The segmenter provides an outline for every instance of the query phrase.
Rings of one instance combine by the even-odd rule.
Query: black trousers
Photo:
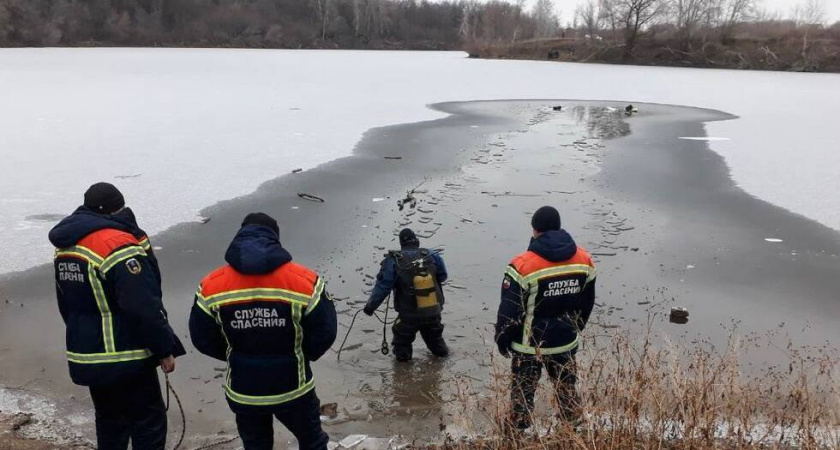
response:
[[[434,317],[421,319],[398,317],[392,328],[393,334],[393,347],[395,356],[398,361],[408,361],[412,359],[413,349],[413,343],[419,330],[419,332],[426,345],[435,356],[442,357],[448,356],[449,352],[448,346],[443,338],[444,325],[442,323],[440,315]]]
[[[571,422],[577,418],[580,401],[575,387],[577,379],[576,374],[575,351],[554,355],[543,355],[539,357],[531,355],[522,354],[514,352],[512,362],[512,381],[511,398],[512,412],[511,416],[514,426],[520,429],[528,428],[532,424],[531,417],[534,406],[534,398],[544,366],[554,387],[554,397],[560,410],[560,414],[563,419]]]
[[[130,440],[133,449],[164,450],[167,432],[167,418],[156,368],[149,368],[132,377],[113,384],[90,386],[90,392],[95,409],[97,444],[99,450],[127,450]]]
[[[290,402],[270,407],[253,407],[245,408],[237,407],[235,411],[237,428],[244,445],[245,450],[268,450],[273,449],[274,438],[273,425],[274,418],[280,421],[297,439],[300,450],[326,450],[329,439],[327,434],[321,429],[320,414],[320,402],[314,390],[301,397]]]

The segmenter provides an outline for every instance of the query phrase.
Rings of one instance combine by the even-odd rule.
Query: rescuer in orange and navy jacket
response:
[[[579,343],[579,333],[584,329],[594,306],[595,292],[595,267],[589,254],[575,243],[571,236],[561,228],[560,215],[556,209],[547,206],[539,209],[532,218],[533,237],[527,251],[512,260],[504,276],[495,336],[499,352],[505,356],[513,355],[512,369],[513,375],[512,404],[514,425],[519,428],[530,427],[530,412],[533,407],[533,400],[542,367],[545,367],[556,388],[557,398],[565,416],[571,420],[576,408],[574,357]]]
[[[254,213],[247,216],[224,256],[228,264],[212,272],[203,279],[196,294],[190,317],[190,334],[195,347],[204,354],[229,363],[224,388],[229,405],[236,416],[237,427],[246,449],[271,449],[273,444],[272,415],[282,422],[296,437],[301,449],[326,449],[328,438],[321,428],[319,401],[315,393],[314,379],[310,364],[324,355],[334,342],[337,334],[337,319],[334,305],[325,289],[324,281],[312,271],[292,261],[292,256],[280,245],[278,225],[274,219],[262,213]]]
[[[57,249],[54,262],[58,308],[66,326],[66,351],[71,378],[76,384],[89,386],[95,408],[98,449],[126,449],[130,439],[134,448],[163,449],[166,435],[166,415],[156,371],[158,364],[167,373],[175,369],[174,357],[185,354],[183,347],[168,323],[162,300],[160,272],[148,237],[138,226],[131,210],[124,207],[123,195],[112,184],[98,183],[86,191],[84,204],[50,231],[49,239]]]

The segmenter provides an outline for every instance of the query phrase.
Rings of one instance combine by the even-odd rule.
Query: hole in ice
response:
[[[722,137],[679,137],[679,139],[687,140],[704,141],[726,141],[730,140],[730,138]]]

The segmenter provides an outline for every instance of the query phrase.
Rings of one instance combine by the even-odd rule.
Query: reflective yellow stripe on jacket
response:
[[[81,364],[88,364],[111,363],[140,360],[152,357],[152,353],[147,350],[133,350],[129,351],[111,352],[87,354],[66,351],[67,357],[70,362]]]
[[[525,321],[523,325],[522,342],[513,342],[511,346],[514,351],[531,355],[540,354],[548,355],[564,353],[576,349],[579,345],[579,337],[576,336],[574,342],[558,347],[535,347],[528,345],[531,339],[536,303],[537,292],[536,287],[541,279],[560,275],[583,274],[587,276],[584,285],[595,279],[595,268],[585,264],[571,264],[546,268],[523,276],[512,266],[508,267],[506,274],[519,284],[525,297]]]
[[[575,340],[571,343],[560,347],[534,347],[514,342],[512,344],[512,349],[518,352],[533,355],[539,354],[546,355],[558,354],[568,352],[577,348],[579,344],[579,337],[576,336]]]
[[[307,306],[310,300],[310,297],[293,291],[273,288],[252,288],[225,292],[204,297],[204,305],[209,309],[217,308],[224,305],[256,300],[273,301],[284,301],[293,304],[297,304],[301,306]]]
[[[305,315],[308,315],[311,311],[315,309],[319,303],[325,288],[325,284],[319,276],[315,285],[313,294],[308,302],[307,309],[306,307]]]
[[[285,403],[296,399],[311,391],[315,387],[314,378],[308,381],[296,390],[284,394],[268,396],[251,396],[238,393],[232,390],[228,383],[224,387],[226,394],[231,400],[241,404],[257,406],[270,406]]]
[[[302,347],[303,341],[303,332],[301,323],[302,309],[301,305],[297,304],[292,304],[292,320],[295,332],[295,337],[294,348],[297,365],[299,385],[298,384],[298,389],[302,388],[305,384],[306,377],[305,370],[305,360]]]
[[[81,245],[57,249],[54,257],[71,257],[83,259],[88,262],[88,279],[101,319],[101,328],[104,352],[87,354],[67,351],[68,361],[79,364],[96,364],[125,362],[146,359],[152,356],[151,352],[146,349],[122,351],[116,351],[113,314],[110,309],[99,274],[103,274],[112,268],[118,263],[132,257],[146,255],[142,248],[135,246],[131,246],[103,258],[91,250]]]
[[[113,317],[104,292],[104,289],[97,275],[96,269],[92,265],[88,265],[88,277],[101,318],[102,326],[102,333],[105,352],[110,354],[116,351],[114,335]]]
[[[91,265],[95,266],[97,268],[102,265],[103,259],[93,251],[85,247],[77,245],[72,247],[57,249],[55,252],[55,258],[64,257],[72,257],[84,259]]]
[[[101,265],[100,270],[103,276],[118,264],[131,258],[148,256],[141,246],[130,246],[114,252],[106,258],[104,260]]]
[[[535,283],[544,278],[552,277],[560,275],[565,275],[578,273],[585,274],[587,277],[585,283],[589,283],[595,276],[595,268],[591,266],[583,264],[573,264],[569,265],[566,265],[551,267],[531,273],[524,277],[528,283]]]
[[[203,295],[201,285],[195,295],[196,303],[202,311],[215,318],[221,329],[228,346],[227,355],[229,360],[232,349],[224,331],[219,310],[221,306],[256,300],[271,301],[282,301],[290,304],[295,335],[294,349],[297,366],[299,384],[297,389],[283,394],[264,396],[252,396],[239,393],[232,388],[231,382],[233,374],[229,363],[224,388],[227,396],[232,400],[238,403],[257,406],[275,405],[287,402],[303,396],[314,388],[314,376],[306,381],[306,372],[305,357],[303,351],[303,338],[302,317],[310,312],[317,306],[325,287],[323,281],[319,278],[315,285],[313,294],[309,296],[293,291],[276,288],[254,288],[229,291],[207,296]]]

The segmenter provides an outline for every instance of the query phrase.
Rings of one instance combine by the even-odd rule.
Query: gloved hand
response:
[[[369,304],[366,304],[363,310],[363,311],[367,316],[371,316],[374,314],[375,310],[376,309],[371,307],[373,306]]]

